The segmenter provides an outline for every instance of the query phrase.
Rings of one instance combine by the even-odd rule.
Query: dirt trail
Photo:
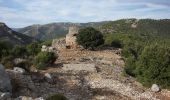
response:
[[[58,90],[60,90],[59,87],[62,87],[63,93],[71,100],[170,100],[167,96],[163,96],[161,93],[157,93],[157,94],[152,92],[148,89],[145,89],[141,84],[137,82],[132,78],[128,76],[126,78],[123,74],[123,69],[124,63],[120,56],[116,54],[115,55],[115,50],[92,51],[82,50],[84,51],[78,50],[61,50],[59,53],[59,58],[57,61],[55,66],[51,67],[47,70],[45,72],[53,73],[57,79],[58,82],[62,81],[63,83],[58,86]],[[67,71],[69,70],[63,70],[62,68],[63,64],[95,64],[96,70],[96,72],[81,71],[77,72],[73,70]]]

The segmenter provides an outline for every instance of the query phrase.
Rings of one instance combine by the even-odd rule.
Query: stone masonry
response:
[[[66,36],[66,48],[70,49],[74,49],[77,48],[78,45],[76,41],[76,36],[78,33],[78,29],[79,31],[78,27],[74,26],[70,27],[69,28],[69,32]]]

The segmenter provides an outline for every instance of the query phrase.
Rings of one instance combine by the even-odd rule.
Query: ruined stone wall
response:
[[[62,38],[60,39],[54,39],[52,42],[52,47],[56,48],[57,50],[61,50],[66,48],[66,38]]]
[[[66,36],[66,47],[72,49],[78,48],[77,47],[78,45],[76,41],[76,37],[78,33],[78,27],[74,26],[69,28],[69,32]]]

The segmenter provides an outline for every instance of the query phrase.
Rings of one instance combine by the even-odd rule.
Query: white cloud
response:
[[[0,3],[0,20],[4,22],[9,24],[12,27],[20,27],[29,25],[34,24],[43,24],[53,22],[63,22],[65,21],[82,22],[94,21],[111,20],[123,18],[127,18],[134,17],[139,18],[152,10],[158,9],[168,9],[163,6],[165,5],[159,5],[154,3],[138,2],[133,2],[137,0],[129,0],[127,1],[132,1],[131,3],[125,2],[124,1],[124,0],[119,1],[117,0],[75,0],[73,1],[67,0],[19,0],[12,0],[13,4],[8,4],[8,6],[4,6]],[[15,3],[16,7],[10,7]],[[164,16],[164,13],[162,13],[162,16]]]

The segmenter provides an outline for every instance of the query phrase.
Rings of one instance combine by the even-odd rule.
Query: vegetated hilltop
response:
[[[102,26],[103,32],[107,33],[109,34],[104,34],[105,40],[105,44],[109,45],[110,46],[122,48],[122,57],[124,57],[125,63],[125,69],[124,69],[126,73],[127,74],[134,77],[145,86],[150,87],[154,84],[156,83],[157,84],[163,88],[169,88],[170,86],[168,83],[170,82],[170,78],[169,76],[168,69],[170,68],[169,64],[170,58],[170,28],[169,30],[170,24],[170,20],[166,19],[159,20],[145,19],[139,20],[133,19],[129,19],[127,20],[120,20],[113,22],[108,23]]]
[[[155,20],[153,19],[139,19],[141,20],[135,19],[121,19],[123,20],[111,21],[105,24],[100,27],[100,30],[106,33],[129,33],[144,34],[161,35],[163,35],[161,36],[170,35],[170,20],[168,19]]]
[[[30,37],[20,33],[16,32],[11,29],[4,23],[1,23],[0,21],[0,42],[6,42],[13,45],[22,45],[32,43],[30,42],[36,41],[34,39]]]

